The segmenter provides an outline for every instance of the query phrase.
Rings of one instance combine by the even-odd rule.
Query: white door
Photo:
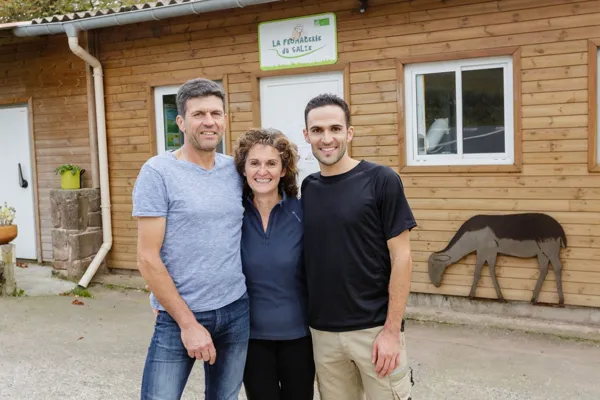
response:
[[[261,125],[265,128],[271,127],[280,130],[298,146],[300,159],[299,168],[298,185],[301,186],[302,181],[307,175],[319,171],[319,166],[311,151],[310,145],[305,142],[302,131],[305,127],[304,110],[309,100],[319,94],[330,93],[343,97],[343,72],[335,72],[306,74],[287,76],[260,78],[260,89]]]
[[[176,96],[179,86],[165,86],[155,88],[155,94],[154,98],[155,104],[156,129],[157,139],[157,153],[160,154],[180,148],[184,142],[184,134],[180,131],[176,122],[177,113]],[[225,154],[226,149],[225,144],[225,137],[215,150],[220,153]]]
[[[4,202],[16,209],[16,214],[14,224],[18,225],[18,237],[12,242],[16,247],[17,258],[28,259],[37,259],[35,212],[34,203],[34,190],[32,176],[31,147],[29,133],[29,119],[27,106],[17,106],[13,107],[0,107],[0,204],[4,206]]]

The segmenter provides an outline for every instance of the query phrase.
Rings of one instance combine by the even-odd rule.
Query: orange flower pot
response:
[[[0,245],[4,245],[9,243],[15,239],[18,235],[18,232],[17,225],[0,225]]]

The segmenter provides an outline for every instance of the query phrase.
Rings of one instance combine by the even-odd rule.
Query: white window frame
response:
[[[405,97],[406,111],[405,119],[406,137],[406,160],[408,166],[430,165],[434,166],[497,165],[513,165],[515,160],[514,124],[513,61],[512,56],[500,56],[463,60],[446,61],[409,64],[404,66]],[[462,135],[463,131],[462,110],[462,78],[461,71],[485,69],[502,68],[504,79],[504,110],[505,118],[504,125],[505,153],[462,154]],[[417,91],[416,76],[421,74],[455,72],[456,95],[457,147],[457,154],[447,155],[418,155],[417,125],[420,121],[417,115]]]
[[[155,128],[157,154],[161,154],[165,152],[165,138],[163,108],[163,96],[168,95],[176,95],[181,85],[171,85],[167,86],[158,86],[154,88],[154,103],[155,119],[156,123]],[[225,133],[221,141],[222,145],[222,154],[227,154],[226,134]],[[222,85],[222,82],[218,81],[216,82]]]

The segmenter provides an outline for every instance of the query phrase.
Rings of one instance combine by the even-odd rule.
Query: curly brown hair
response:
[[[292,142],[279,130],[272,128],[252,128],[240,136],[236,143],[234,150],[234,159],[236,168],[238,172],[243,179],[244,185],[243,191],[244,197],[248,196],[252,196],[252,192],[244,175],[245,165],[250,150],[255,144],[260,144],[272,146],[279,152],[281,159],[283,168],[286,172],[279,182],[278,189],[280,193],[284,192],[289,197],[297,197],[298,193],[297,177],[298,171],[297,163],[298,155],[298,150],[296,145]]]

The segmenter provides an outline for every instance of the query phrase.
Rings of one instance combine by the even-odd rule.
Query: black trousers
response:
[[[314,395],[314,389],[315,369],[311,336],[294,340],[257,340],[253,339],[249,341],[247,357],[244,374],[244,386],[248,400],[312,400]]]

